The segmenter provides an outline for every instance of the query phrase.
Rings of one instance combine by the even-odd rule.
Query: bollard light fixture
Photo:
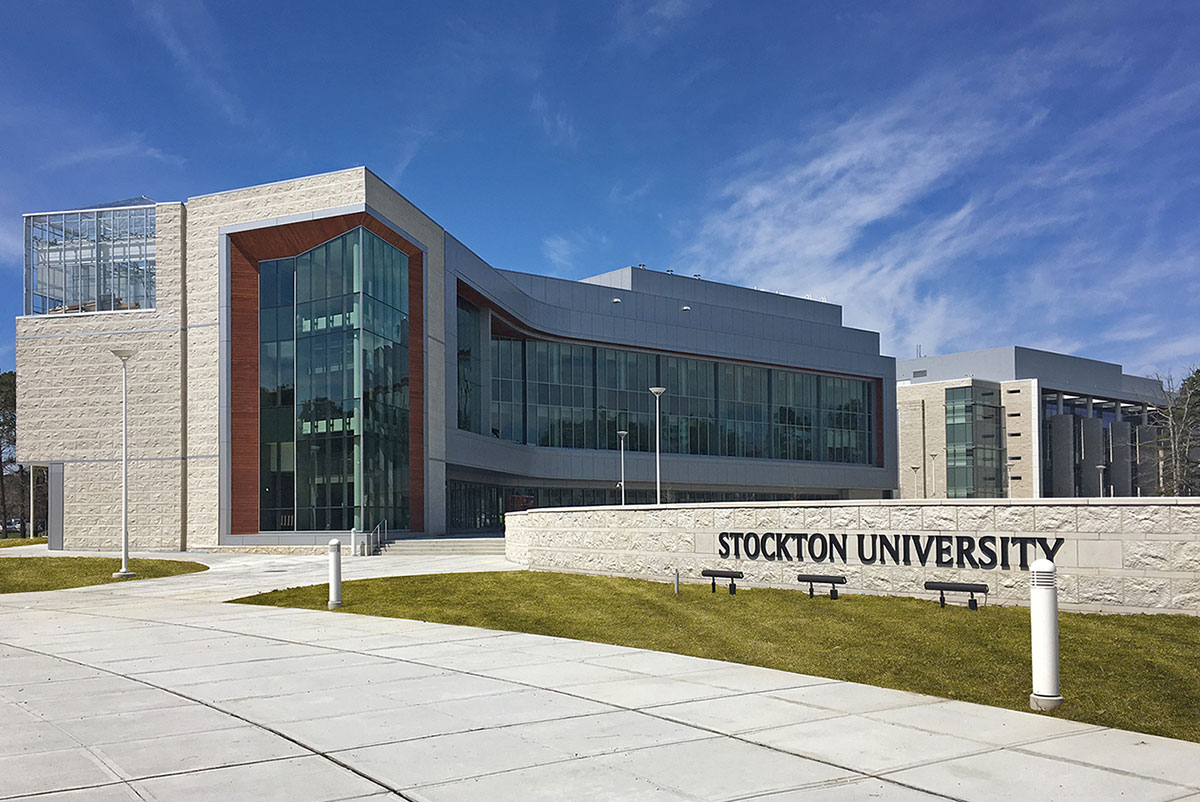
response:
[[[328,582],[329,595],[328,604],[328,610],[334,610],[342,605],[341,568],[341,560],[340,541],[335,537],[328,542],[329,577]]]
[[[1034,562],[1030,569],[1030,621],[1033,691],[1030,696],[1030,707],[1034,710],[1044,711],[1054,709],[1063,702],[1059,682],[1059,648],[1056,567],[1053,562],[1044,558]]]

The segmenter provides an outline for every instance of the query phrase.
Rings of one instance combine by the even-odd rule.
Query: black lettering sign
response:
[[[937,566],[991,570],[1011,568],[1009,556],[1016,556],[1021,569],[1028,570],[1031,561],[1040,553],[1053,560],[1065,542],[1063,538],[1019,537],[947,535],[858,534],[853,537],[843,534],[764,532],[722,532],[717,535],[717,556],[723,559],[739,559],[796,562],[849,562],[849,545],[854,545],[856,560],[863,565],[913,564],[913,556],[923,566],[933,563]]]

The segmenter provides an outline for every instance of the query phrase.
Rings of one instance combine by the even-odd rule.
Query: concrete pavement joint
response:
[[[278,730],[247,718],[176,690],[155,684],[131,675],[126,675],[97,666],[93,666],[68,658],[5,642],[1,644],[53,659],[104,672],[166,692],[230,717],[270,733],[334,764],[410,802],[410,798],[406,797],[397,789],[393,788],[380,780],[334,757],[330,754],[315,749]],[[227,768],[230,766],[221,766],[175,772],[154,776],[175,776]],[[295,758],[275,758],[230,765],[251,765]],[[151,779],[153,777],[140,777],[135,780]],[[108,763],[104,761],[106,768]]]

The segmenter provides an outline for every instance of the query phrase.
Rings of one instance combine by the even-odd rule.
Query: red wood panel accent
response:
[[[232,471],[231,494],[231,531],[235,534],[251,534],[259,532],[259,354],[258,263],[234,242],[230,249],[231,351],[230,355]]]
[[[410,485],[410,530],[424,530],[424,413],[425,393],[423,255],[421,249],[367,213],[350,214],[230,234],[231,306],[231,342],[232,534],[253,534],[259,532],[259,402],[258,261],[295,256],[361,225],[409,255]]]

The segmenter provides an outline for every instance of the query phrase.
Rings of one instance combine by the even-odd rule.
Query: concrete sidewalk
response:
[[[0,800],[39,794],[38,800],[214,799],[319,800],[404,798],[412,800],[818,800],[1200,800],[1200,745],[827,679],[607,645],[404,620],[226,604],[221,601],[266,589],[324,581],[323,557],[187,554],[213,566],[202,574],[38,594],[0,596]],[[515,568],[498,557],[347,558],[346,577]]]

